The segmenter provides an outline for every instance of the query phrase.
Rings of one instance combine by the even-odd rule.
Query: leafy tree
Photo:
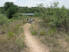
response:
[[[54,8],[58,7],[59,2],[54,2],[53,5]]]
[[[44,8],[41,4],[40,7],[37,7],[39,10],[40,11],[35,13],[37,14],[43,19],[45,26],[46,24],[46,23],[51,25],[49,26],[54,26],[58,28],[61,27],[65,28],[66,31],[68,31],[69,25],[68,26],[69,22],[69,16],[68,18],[69,14],[69,9],[66,9],[63,5],[60,9],[58,6],[59,3],[57,2],[52,4],[54,5],[52,7]]]
[[[17,11],[18,7],[11,2],[6,2],[4,6],[4,9],[5,13],[9,19],[13,17],[13,16]]]

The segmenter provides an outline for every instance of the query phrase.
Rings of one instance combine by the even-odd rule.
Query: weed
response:
[[[14,33],[12,32],[8,32],[8,39],[10,39],[14,37]]]
[[[40,33],[41,36],[46,35],[46,32],[43,30],[41,30]]]

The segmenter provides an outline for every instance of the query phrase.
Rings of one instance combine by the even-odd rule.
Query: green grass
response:
[[[32,31],[32,35],[36,35],[38,33],[36,31]]]

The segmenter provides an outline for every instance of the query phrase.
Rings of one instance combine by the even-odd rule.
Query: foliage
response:
[[[32,35],[36,35],[38,33],[36,31],[32,31]]]
[[[34,13],[35,15],[35,17],[40,17],[43,21],[43,22],[46,26],[46,23],[50,25],[48,26],[53,26],[59,28],[60,27],[65,28],[66,31],[68,31],[69,27],[68,23],[69,25],[69,16],[68,18],[69,14],[69,9],[66,9],[63,5],[60,9],[58,6],[59,2],[57,2],[53,3],[50,7],[47,7],[47,8],[42,5],[44,4],[41,4],[36,7],[30,7],[32,8],[24,7],[19,7],[15,5],[11,2],[6,2],[4,6],[0,8],[0,11],[3,7],[4,11],[3,11],[7,16],[8,18],[12,18],[13,17],[15,19],[23,19],[25,22],[27,15],[26,17],[19,14],[24,13]],[[18,9],[18,13],[17,11]],[[17,13],[16,14],[16,12],[17,12]]]
[[[10,39],[14,37],[14,33],[12,32],[8,32],[8,39]]]
[[[13,17],[13,13],[14,15],[17,11],[17,6],[15,5],[11,2],[6,2],[4,6],[4,10],[6,15],[7,15],[8,18],[12,18]]]
[[[35,13],[40,16],[39,17],[42,19],[43,19],[44,23],[48,23],[51,27],[52,26],[59,28],[60,27],[65,28],[66,31],[68,31],[69,25],[68,27],[69,22],[68,24],[69,20],[69,16],[68,18],[69,14],[68,16],[69,10],[69,9],[67,9],[63,6],[60,8],[56,6],[58,6],[58,2],[56,3],[55,4],[54,2],[53,7],[43,8],[45,7],[40,8],[42,7],[39,8],[39,12]],[[41,15],[39,15],[39,14],[40,14]]]
[[[0,14],[0,25],[2,25],[8,22],[8,20],[6,16],[2,14]]]
[[[40,35],[42,36],[46,35],[46,32],[42,30],[41,32],[40,30]]]

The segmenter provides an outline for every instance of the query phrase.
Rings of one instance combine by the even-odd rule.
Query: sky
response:
[[[19,6],[23,6],[34,7],[38,5],[39,4],[43,3],[45,7],[52,5],[54,2],[59,2],[59,7],[63,6],[63,5],[67,8],[69,8],[69,0],[0,0],[0,7],[4,5],[5,2],[15,2],[13,3]]]

